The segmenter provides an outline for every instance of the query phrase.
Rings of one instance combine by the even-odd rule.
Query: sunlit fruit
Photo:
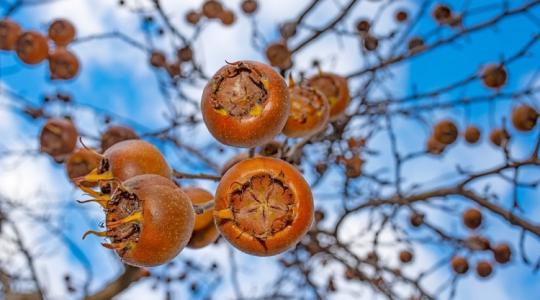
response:
[[[492,250],[495,261],[496,261],[501,264],[505,264],[509,262],[511,258],[512,252],[508,244],[499,244],[494,246],[493,246]]]
[[[464,225],[470,229],[475,229],[479,227],[481,225],[482,221],[482,216],[481,211],[475,208],[470,208],[463,213],[463,221]]]
[[[15,22],[9,19],[2,19],[0,22],[0,50],[14,50],[16,45],[17,39],[21,33],[21,29],[19,25]]]
[[[485,67],[482,74],[482,79],[485,86],[495,89],[499,89],[503,87],[507,81],[508,75],[506,70],[504,66],[500,64],[490,64]]]
[[[519,105],[513,109],[511,118],[513,126],[518,130],[526,132],[527,131],[531,131],[535,126],[537,122],[539,115],[537,111],[532,107],[528,105]]]
[[[18,37],[15,50],[20,60],[27,64],[32,65],[38,64],[47,58],[49,49],[47,39],[41,34],[37,32],[32,31],[28,31],[23,33]]]
[[[195,221],[192,234],[187,247],[196,249],[202,248],[214,242],[219,237],[219,233],[215,225],[213,218],[213,208],[211,208],[206,210],[203,214],[197,214],[195,217]],[[207,204],[215,198],[211,193],[201,188],[195,187],[187,187],[182,189],[191,200],[192,204],[201,205]]]
[[[490,133],[490,140],[492,144],[498,147],[502,147],[506,145],[510,139],[510,136],[506,129],[502,128],[494,128]]]
[[[102,133],[101,138],[101,151],[105,151],[113,145],[122,141],[134,139],[138,139],[139,138],[133,129],[124,126],[120,126],[116,125],[117,126],[110,126],[106,131]]]
[[[468,262],[465,257],[460,256],[456,256],[452,259],[451,264],[452,268],[455,273],[458,274],[465,274],[469,270],[469,266]]]
[[[66,171],[70,179],[73,180],[86,175],[90,173],[94,169],[98,167],[101,160],[101,156],[91,149],[82,148],[73,152],[69,157],[65,163]],[[89,186],[93,186],[93,184],[89,184]]]
[[[40,151],[48,154],[54,158],[59,159],[73,152],[77,143],[78,133],[72,121],[64,118],[53,118],[48,120],[42,129],[40,136]]]
[[[289,137],[304,137],[318,132],[325,127],[328,121],[330,110],[328,100],[325,95],[318,90],[312,87],[303,85],[295,85],[289,88],[291,107],[290,114],[282,133]]]
[[[335,74],[322,72],[308,79],[306,83],[307,85],[319,90],[327,97],[330,105],[330,113],[329,120],[333,121],[339,118],[345,111],[350,100],[349,90],[347,80],[345,77]]]
[[[455,142],[458,136],[458,129],[454,122],[447,120],[443,120],[436,124],[433,129],[433,137],[440,143],[445,145],[449,145]]]
[[[48,35],[51,40],[58,46],[65,46],[72,42],[76,35],[76,30],[73,24],[69,21],[65,19],[55,19],[50,25],[48,29]]]
[[[80,67],[78,58],[70,51],[64,48],[56,48],[49,56],[49,67],[51,79],[62,80],[66,80],[73,79],[79,72],[79,67]]]
[[[285,44],[281,43],[274,43],[270,44],[266,50],[266,56],[271,65],[277,67],[281,69],[287,69],[292,66],[292,62],[291,53]]]
[[[476,272],[480,278],[486,278],[488,277],[492,274],[493,268],[490,262],[483,260],[481,261],[479,261],[476,266]]]
[[[467,143],[471,144],[475,144],[480,140],[481,134],[480,130],[478,127],[471,125],[467,127],[464,132],[464,138]]]

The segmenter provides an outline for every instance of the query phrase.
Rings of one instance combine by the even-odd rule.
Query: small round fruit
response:
[[[318,90],[305,85],[303,86],[299,86],[289,87],[289,91],[291,104],[291,110],[286,124],[282,133],[289,137],[304,137],[318,132],[325,127],[328,121],[330,110],[329,103],[325,95]]]
[[[364,164],[364,160],[362,160],[358,154],[354,154],[351,158],[345,159],[344,164],[345,162],[345,175],[349,178],[356,178],[362,175],[362,168]]]
[[[215,18],[219,18],[219,17],[223,10],[223,6],[222,5],[219,1],[215,0],[208,0],[203,3],[202,10],[203,15],[210,19]]]
[[[56,48],[49,56],[49,67],[51,79],[68,80],[72,79],[78,74],[80,65],[77,57],[73,53],[69,51],[64,48]]]
[[[73,24],[69,21],[65,19],[57,19],[51,23],[48,29],[48,35],[51,40],[58,46],[65,46],[72,42],[76,35],[76,30]]]
[[[15,22],[11,20],[7,19],[2,19],[0,22],[0,50],[14,50],[16,45],[16,41],[21,33],[21,29],[19,25]]]
[[[443,153],[446,147],[447,146],[441,143],[432,136],[427,140],[426,145],[426,152],[427,152],[434,155],[439,155]]]
[[[243,12],[249,15],[249,14],[253,14],[257,9],[258,8],[258,4],[256,0],[244,0],[241,5],[241,8]]]
[[[70,179],[73,180],[86,175],[90,173],[94,169],[98,167],[102,157],[92,150],[84,148],[81,148],[72,153],[67,160],[65,164],[67,174]],[[89,184],[88,186],[93,186],[93,184]]]
[[[166,66],[167,59],[164,53],[156,50],[151,53],[150,60],[150,65],[156,68],[161,68]]]
[[[136,134],[134,130],[128,127],[122,126],[110,126],[101,136],[101,150],[104,152],[112,146],[122,141],[135,139],[139,139],[138,135]]]
[[[229,26],[233,25],[236,19],[236,17],[233,11],[229,10],[224,10],[220,13],[219,18],[223,25]]]
[[[159,175],[168,179],[172,179],[172,172],[163,155],[155,146],[143,140],[134,139],[119,142],[110,147],[103,153],[103,157],[97,170],[97,174],[104,174],[109,173],[105,176],[123,181],[138,175],[149,174]]]
[[[445,145],[449,145],[455,142],[458,136],[458,129],[454,122],[447,120],[443,120],[438,123],[434,126],[433,135],[434,139],[441,143]]]
[[[399,10],[395,15],[395,20],[400,23],[406,22],[408,18],[408,14],[407,11],[401,10]]]
[[[507,81],[508,75],[506,70],[504,66],[499,64],[490,64],[483,69],[482,79],[485,86],[494,89],[499,89],[503,87]]]
[[[310,78],[306,83],[307,85],[319,90],[327,97],[330,105],[330,113],[329,120],[333,121],[339,118],[345,111],[348,105],[350,98],[347,80],[345,77],[336,74],[323,72]]]
[[[239,61],[225,66],[216,72],[204,89],[201,102],[201,109],[204,121],[211,134],[219,141],[224,144],[237,147],[254,147],[265,143],[279,134],[285,125],[290,111],[289,95],[286,84],[282,77],[269,66],[258,62],[250,61]]]
[[[480,130],[478,127],[470,125],[470,126],[467,127],[464,132],[464,138],[467,143],[471,144],[475,144],[480,140],[481,134]]]
[[[482,214],[479,209],[474,208],[470,208],[463,213],[463,221],[464,225],[470,229],[476,229],[481,225],[482,221]]]
[[[491,263],[487,261],[483,260],[481,261],[479,261],[476,266],[476,272],[480,278],[485,278],[489,277],[492,273],[493,269]]]
[[[406,264],[411,262],[413,259],[413,253],[407,250],[402,250],[404,251],[400,251],[399,255],[399,259],[402,263]]]
[[[195,221],[191,238],[187,247],[195,249],[202,248],[214,242],[220,236],[213,220],[213,208],[206,211],[202,214],[195,215]],[[181,188],[191,200],[192,204],[197,204],[201,205],[213,200],[213,195],[204,189],[195,187]]]
[[[49,154],[51,157],[59,159],[73,152],[77,143],[78,133],[72,121],[64,118],[52,118],[47,121],[42,130],[40,136],[40,151]]]
[[[467,261],[464,257],[460,256],[456,256],[452,259],[451,264],[452,268],[455,273],[458,274],[465,274],[469,269],[469,265]]]
[[[285,70],[292,66],[292,61],[291,52],[285,44],[277,42],[279,43],[274,43],[269,46],[266,50],[266,56],[271,65],[279,68]]]
[[[410,215],[412,216],[409,217],[409,221],[411,225],[412,226],[416,228],[417,228],[424,224],[424,215],[419,213],[416,213],[416,212]]]
[[[34,65],[39,63],[46,59],[48,55],[48,43],[46,37],[39,33],[34,31],[30,31],[21,34],[18,38],[16,44],[16,52],[19,58],[25,63],[30,65]]]
[[[490,241],[486,238],[481,236],[473,235],[468,238],[465,242],[467,246],[468,247],[473,250],[479,251],[483,251],[491,249],[490,248]]]
[[[279,29],[280,31],[280,35],[286,40],[296,35],[297,31],[297,23],[294,21],[290,21],[282,24]]]
[[[408,48],[410,52],[415,53],[419,52],[423,50],[424,50],[425,46],[424,40],[420,37],[414,37],[410,39],[407,45]]]
[[[182,62],[187,62],[192,60],[193,58],[193,51],[190,46],[185,46],[177,50],[177,55],[178,59]]]
[[[310,187],[296,168],[284,161],[277,159],[265,157],[258,157],[239,162],[228,170],[217,187],[214,217],[217,226],[224,238],[241,251],[258,256],[271,256],[285,251],[295,246],[308,230],[313,222],[314,214],[314,208],[312,195]]]
[[[452,12],[450,8],[446,5],[442,4],[438,4],[434,9],[432,15],[435,20],[440,24],[446,24],[451,21],[452,16]]]
[[[538,112],[532,107],[528,105],[521,105],[514,108],[512,112],[512,117],[511,117],[513,125],[517,130],[527,132],[525,131],[530,131],[536,126],[537,120],[539,116]]]
[[[356,26],[356,30],[360,33],[366,33],[370,30],[371,26],[370,22],[369,21],[364,19],[361,19],[357,21]]]
[[[510,136],[506,129],[498,128],[494,128],[490,133],[490,140],[494,145],[498,147],[502,147],[507,144],[510,139]]]
[[[178,255],[187,244],[192,233],[195,217],[194,211],[189,197],[169,179],[156,175],[147,174],[133,177],[122,183],[112,196],[106,207],[106,220],[107,236],[111,243],[103,246],[116,250],[124,263],[136,266],[145,267],[157,266],[168,262]]]
[[[374,51],[378,48],[379,44],[379,42],[377,38],[371,35],[366,35],[363,40],[363,46],[365,50],[370,51]]]
[[[501,264],[505,264],[509,262],[511,258],[512,252],[508,244],[501,244],[494,246],[492,249],[495,261],[496,261]]]
[[[185,16],[185,19],[187,23],[194,25],[198,24],[200,20],[201,16],[201,14],[195,11],[191,10],[192,11],[187,12]]]

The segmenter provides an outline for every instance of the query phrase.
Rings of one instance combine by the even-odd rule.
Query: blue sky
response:
[[[159,91],[156,74],[147,64],[147,54],[118,40],[106,39],[72,45],[72,49],[81,58],[82,72],[75,80],[61,83],[49,81],[45,63],[35,67],[22,66],[13,54],[0,52],[0,84],[21,95],[32,104],[40,103],[43,95],[61,90],[73,95],[78,108],[72,112],[61,106],[55,107],[56,114],[75,113],[80,130],[95,137],[104,129],[101,112],[97,118],[87,106],[115,115],[115,123],[130,125],[141,134],[164,127],[163,113],[167,113],[167,107]],[[97,238],[79,239],[83,232],[90,228],[96,229],[103,217],[98,207],[82,207],[73,201],[81,196],[68,184],[62,168],[45,157],[28,157],[16,161],[9,159],[0,161],[0,179],[0,191],[13,197],[23,199],[32,197],[38,206],[44,203],[56,203],[45,208],[67,228],[67,238],[84,250],[84,255],[69,247],[57,247],[59,241],[43,247],[44,257],[40,266],[45,275],[54,273],[45,271],[53,266],[61,270],[81,270],[82,256],[92,260],[92,272],[96,278],[91,288],[96,288],[115,275],[120,268],[114,257],[100,246]],[[392,68],[393,77],[384,79],[383,85],[395,95],[406,95],[415,90],[425,91],[444,86],[479,71],[482,65],[495,62],[515,54],[540,27],[522,15],[503,22],[493,29],[484,30],[460,39],[455,45],[445,46]],[[116,8],[114,0],[63,0],[53,4],[22,9],[13,16],[24,28],[45,31],[48,23],[56,17],[67,17],[77,25],[79,37],[118,30],[139,41],[144,42],[140,20],[133,14]],[[405,167],[406,183],[423,182],[428,187],[448,183],[455,179],[457,164],[478,170],[501,163],[502,155],[486,142],[474,147],[465,146],[461,140],[442,159],[422,158]],[[532,295],[540,295],[539,276],[520,262],[497,269],[491,280],[480,281],[471,273],[461,283],[456,299],[536,299]],[[264,60],[261,54],[250,46],[248,20],[241,15],[232,29],[210,24],[205,30],[203,37],[194,46],[206,72],[210,75],[226,61],[247,59]],[[296,64],[301,69],[307,69],[313,58],[323,59],[323,68],[346,74],[359,69],[367,62],[376,61],[373,56],[363,56],[359,50],[359,43],[355,37],[337,38],[333,35],[325,35],[321,40],[299,53]],[[42,121],[35,123],[6,109],[4,105],[13,102],[0,94],[0,135],[5,138],[0,148],[37,149],[37,137]],[[514,103],[505,100],[493,106],[495,116],[490,113],[490,104],[472,105],[467,119],[463,107],[423,114],[430,121],[450,116],[463,128],[468,122],[480,125],[485,134],[492,126],[501,124],[501,117],[508,114]],[[263,1],[258,27],[268,42],[277,39],[276,22],[295,16],[305,4],[300,1]],[[253,258],[234,250],[234,254],[240,263],[240,277],[247,281],[245,292],[260,293],[266,287],[253,279],[253,274],[275,274],[274,259]],[[421,150],[429,131],[427,126],[397,117],[398,145],[406,153]],[[502,92],[516,90],[523,86],[539,66],[540,43],[531,49],[532,57],[519,60],[509,67],[509,82]],[[366,165],[367,170],[388,169],[384,174],[390,178],[392,171],[391,156],[387,134],[377,134],[369,146],[381,151],[381,155],[370,159]],[[195,164],[190,154],[154,141],[166,152],[172,165],[184,171],[212,171],[208,167]],[[491,216],[482,230],[496,240],[517,242],[519,232]],[[190,257],[216,259],[228,273],[228,247],[221,245],[198,251],[185,250],[179,259]],[[173,21],[188,35],[192,31],[183,21],[183,12],[198,6],[201,1],[182,1],[180,5],[171,0],[163,2]],[[447,254],[443,246],[415,248],[426,260],[417,260],[410,271],[414,273]],[[448,100],[468,96],[491,94],[478,82],[474,82],[463,89],[458,89],[437,99],[428,99],[423,102]],[[339,209],[338,201],[331,195],[340,192],[330,188],[341,178],[335,171],[314,194],[330,194],[328,201],[318,201],[318,205]],[[179,132],[183,140],[201,147],[213,141],[203,126]],[[540,192],[521,189],[526,216],[535,221],[540,213],[539,205],[531,200],[540,197]],[[444,214],[426,209],[438,225],[467,235],[459,225],[459,216]],[[306,20],[311,25],[322,24],[338,11],[332,1],[327,1]],[[358,16],[373,16],[377,4],[363,1],[345,22],[350,30]],[[534,134],[516,135],[511,148],[518,153],[526,153],[532,146]],[[121,299],[149,294],[148,299],[161,299],[160,293],[151,298],[150,283],[145,283],[127,292]],[[61,281],[63,273],[47,278],[52,294],[58,296],[62,293]],[[415,29],[414,34],[432,33],[435,23],[427,17]],[[497,9],[466,18],[465,25],[474,24],[497,14]],[[375,34],[382,34],[394,28],[394,24],[388,16],[375,26]],[[505,183],[492,179],[493,188],[507,199],[511,192]],[[194,100],[199,99],[204,83],[185,89]],[[411,12],[416,10],[415,1],[398,1],[390,8],[407,7]],[[349,236],[355,227],[364,223],[366,214],[358,214],[351,222]],[[539,253],[540,243],[532,237],[527,244],[530,254]],[[229,280],[225,279],[218,289],[228,296],[233,296]],[[440,283],[449,277],[449,269],[443,268],[432,281]],[[164,49],[171,43],[168,39],[155,39],[157,47]],[[469,1],[475,8],[501,1]],[[431,41],[454,33],[449,29],[442,29]],[[46,230],[39,230],[43,234],[33,238],[33,242],[48,240]],[[467,207],[462,199],[452,199],[457,207]],[[224,1],[238,12],[238,1]],[[396,252],[382,251],[390,261]],[[211,190],[214,186],[209,182],[199,182]],[[214,151],[215,162],[225,161]],[[526,176],[537,177],[539,172],[531,171]],[[358,86],[358,81],[350,81],[354,91]],[[232,155],[236,150],[228,148],[225,155]],[[514,7],[526,1],[511,1]],[[188,107],[180,107],[186,114],[192,110]],[[529,102],[539,107],[538,99]],[[336,271],[330,268],[322,271],[331,273]],[[538,7],[532,12],[540,16]],[[76,278],[84,279],[83,272]]]

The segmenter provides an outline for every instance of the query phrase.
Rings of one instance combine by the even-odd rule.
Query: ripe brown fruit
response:
[[[485,67],[482,74],[482,79],[485,86],[489,88],[495,89],[499,89],[503,87],[507,81],[508,75],[506,70],[504,66],[499,64],[490,64]]]
[[[449,145],[455,142],[458,136],[458,129],[454,122],[447,120],[443,120],[438,123],[434,126],[433,133],[433,137],[439,142],[445,145]]]
[[[487,261],[481,260],[483,261],[479,261],[476,266],[476,273],[477,273],[479,277],[484,278],[489,277],[492,273],[493,269],[491,263]]]
[[[40,136],[40,151],[48,154],[52,157],[56,159],[62,160],[63,157],[73,152],[77,143],[78,133],[72,121],[67,119],[59,118],[52,118],[47,121],[42,130]]]
[[[270,45],[266,50],[266,56],[271,65],[279,68],[284,70],[290,68],[292,65],[292,60],[291,53],[286,45],[278,42],[279,43],[274,43]]]
[[[409,217],[409,221],[412,226],[417,228],[424,224],[424,215],[419,213],[416,213],[416,212],[410,215],[412,216]]]
[[[19,25],[15,22],[11,20],[7,19],[2,19],[0,22],[0,50],[14,50],[16,45],[17,39],[21,33],[21,29]]]
[[[258,62],[250,61],[241,61],[228,64],[217,71],[204,89],[201,102],[201,109],[204,121],[211,134],[221,143],[237,147],[254,147],[269,141],[279,134],[285,125],[290,111],[289,95],[286,84],[282,77],[269,66]]]
[[[463,213],[463,221],[464,225],[470,229],[475,229],[477,228],[481,225],[482,221],[482,214],[480,210],[474,208],[470,208]]]
[[[401,250],[399,254],[399,259],[402,263],[406,264],[412,262],[413,258],[413,253],[407,250]]]
[[[360,33],[366,33],[370,30],[371,26],[370,22],[368,20],[362,19],[360,20],[358,20],[356,24],[356,30]]]
[[[438,141],[432,136],[430,136],[426,143],[426,151],[431,154],[435,155],[439,155],[443,153],[446,147],[447,146],[443,144]]]
[[[186,22],[190,24],[195,25],[200,21],[201,15],[201,14],[195,11],[191,10],[186,13],[185,18]]]
[[[202,248],[214,242],[219,237],[219,233],[214,223],[213,216],[213,208],[207,210],[202,214],[197,214],[195,217],[195,221],[192,234],[188,246],[190,248],[197,249]],[[213,195],[204,189],[195,187],[181,188],[191,200],[192,204],[197,204],[201,205],[213,200]]]
[[[220,15],[223,11],[223,6],[220,1],[214,0],[208,0],[203,3],[202,8],[202,14],[208,18],[211,19],[215,18],[219,18]]]
[[[358,154],[354,154],[351,158],[347,159],[346,158],[344,162],[345,164],[345,175],[349,178],[356,178],[362,175],[362,167],[364,163],[364,162],[360,157]]]
[[[282,149],[283,145],[280,142],[276,141],[270,141],[261,146],[258,152],[258,154],[263,155],[261,156],[274,157],[279,158],[280,157],[282,153]]]
[[[193,58],[193,51],[190,46],[186,46],[177,50],[177,55],[178,59],[182,62],[187,62],[192,60]]]
[[[480,140],[481,134],[480,130],[478,127],[471,125],[467,127],[464,132],[464,138],[466,142],[470,144],[474,144],[476,143]]]
[[[501,244],[494,246],[492,249],[495,261],[496,261],[501,264],[505,264],[509,262],[511,258],[512,252],[508,244]]]
[[[79,72],[80,67],[78,58],[74,54],[68,50],[64,48],[56,48],[49,56],[49,67],[51,78],[55,80],[69,80],[74,78]]]
[[[229,26],[233,25],[236,19],[236,17],[233,11],[229,10],[224,10],[220,13],[219,18],[223,25]]]
[[[517,130],[527,132],[525,131],[530,131],[536,126],[537,120],[539,116],[538,112],[532,107],[528,105],[519,105],[513,109],[511,118],[513,125]]]
[[[248,14],[252,14],[257,10],[258,6],[258,4],[256,0],[244,0],[241,5],[241,8],[244,13]]]
[[[176,62],[168,63],[167,64],[165,68],[167,72],[171,78],[175,78],[181,75],[182,71],[181,67],[181,63],[178,61],[174,61]]]
[[[434,9],[432,13],[433,18],[440,24],[445,24],[449,23],[452,17],[452,12],[450,8],[446,5],[442,4],[438,4]]]
[[[473,250],[479,251],[483,251],[491,249],[490,248],[490,241],[484,237],[480,236],[470,236],[465,242],[467,246],[468,247]]]
[[[135,266],[148,267],[160,265],[171,261],[187,244],[192,233],[195,217],[194,211],[189,197],[177,186],[170,180],[161,176],[148,174],[133,177],[123,182],[111,196],[109,201],[104,205],[106,216],[106,231],[99,233],[92,231],[87,232],[85,236],[90,233],[109,238],[110,243],[102,243],[104,247],[115,250],[124,263]]]
[[[330,107],[328,100],[325,95],[318,90],[305,85],[303,86],[290,86],[289,90],[291,105],[291,111],[282,133],[289,137],[305,137],[320,131],[325,127],[329,119]]]
[[[138,175],[149,174],[159,175],[168,179],[172,179],[172,172],[164,157],[159,150],[153,145],[145,141],[135,139],[122,141],[113,145],[104,152],[99,166],[86,176],[82,177],[79,182],[84,183],[89,183],[96,182],[100,183],[110,181],[114,179],[115,182],[127,180]]]
[[[345,111],[350,100],[349,90],[347,80],[345,77],[332,73],[321,72],[307,80],[306,84],[322,92],[328,99],[330,106],[330,111],[329,120],[333,121],[339,118]]]
[[[110,148],[113,145],[122,141],[134,139],[139,139],[138,135],[136,134],[134,130],[128,127],[122,126],[110,126],[106,131],[102,133],[101,138],[101,151],[103,152]]]
[[[420,37],[414,37],[410,39],[408,43],[408,48],[410,52],[415,53],[424,50],[425,45],[424,40]]]
[[[363,46],[365,50],[369,51],[373,51],[377,49],[379,44],[379,42],[377,38],[371,35],[366,35],[363,39]]]
[[[166,66],[167,59],[166,58],[165,54],[159,51],[154,51],[151,53],[150,60],[150,65],[156,68],[161,68]]]
[[[395,20],[400,23],[406,22],[408,18],[408,14],[407,12],[403,10],[399,10],[395,15]]]
[[[42,34],[33,31],[29,31],[21,34],[18,38],[16,44],[15,49],[18,56],[24,63],[32,65],[38,64],[47,58],[49,49],[47,39]]]
[[[314,214],[314,206],[311,190],[308,184],[296,168],[284,161],[277,159],[265,157],[258,157],[239,162],[227,171],[218,185],[216,193],[214,218],[217,226],[224,238],[241,251],[258,256],[271,256],[285,251],[295,246],[308,230],[313,222]]]
[[[285,40],[290,38],[297,34],[297,26],[296,22],[292,21],[289,22],[286,22],[281,25],[280,28],[280,33],[281,35]]]
[[[70,179],[73,180],[86,175],[90,173],[94,169],[98,167],[101,160],[101,156],[92,150],[84,148],[81,148],[72,153],[67,160],[65,164],[67,174]],[[93,186],[93,184],[90,184],[86,186]]]
[[[506,129],[500,128],[494,128],[490,133],[490,140],[494,145],[498,147],[502,147],[506,145],[510,139],[510,136]]]
[[[460,256],[456,256],[452,259],[451,264],[452,268],[455,273],[458,274],[465,274],[469,269],[469,265],[467,261],[464,257]]]
[[[73,24],[69,21],[65,19],[57,19],[51,23],[48,29],[48,35],[51,40],[58,46],[65,46],[72,42],[76,35],[76,30]]]

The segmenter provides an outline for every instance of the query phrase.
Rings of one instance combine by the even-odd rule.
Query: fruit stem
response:
[[[196,214],[203,214],[211,209],[215,208],[214,207],[215,201],[213,200],[211,200],[203,204],[193,204],[193,207]]]

